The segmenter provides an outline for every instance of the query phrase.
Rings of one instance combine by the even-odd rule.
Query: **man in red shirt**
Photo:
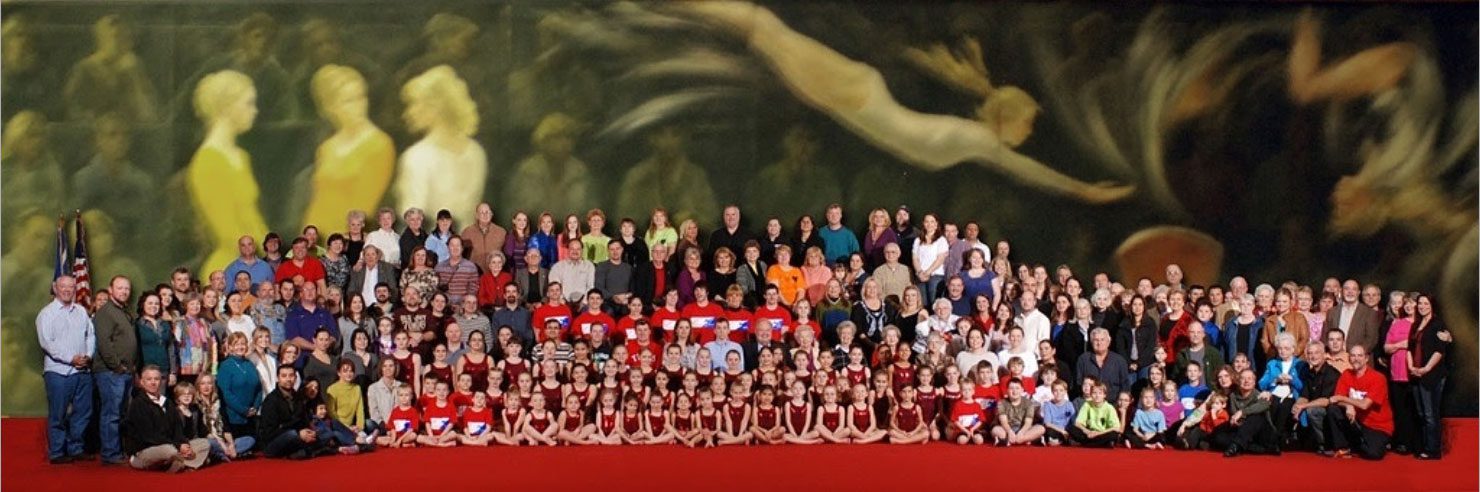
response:
[[[1347,350],[1352,368],[1343,373],[1337,383],[1335,393],[1330,399],[1330,403],[1338,406],[1339,411],[1329,411],[1326,416],[1330,421],[1327,426],[1332,432],[1331,437],[1334,456],[1347,458],[1354,454],[1364,459],[1379,460],[1384,456],[1386,446],[1394,430],[1394,422],[1387,392],[1387,379],[1369,367],[1370,357],[1363,345],[1353,345]]]
[[[710,301],[706,286],[699,284],[694,287],[695,302],[689,304],[682,309],[681,317],[690,320],[693,332],[701,345],[714,340],[713,328],[716,320],[724,317],[724,311],[722,307]]]
[[[645,348],[655,355],[654,366],[662,366],[663,349],[660,344],[652,340],[651,336],[652,332],[650,322],[645,319],[640,319],[634,323],[635,336],[631,339],[626,341],[626,347],[629,355],[627,363],[631,366],[637,366],[639,356]]]
[[[303,237],[297,237],[292,243],[292,259],[282,262],[275,273],[275,280],[279,283],[301,275],[306,282],[312,282],[316,284],[320,292],[326,292],[326,273],[321,263],[308,252],[308,240]]]
[[[768,284],[764,287],[763,296],[764,303],[755,310],[754,317],[755,326],[751,329],[758,331],[766,327],[773,332],[772,340],[783,340],[785,333],[792,328],[793,318],[791,314],[784,306],[780,305],[779,288],[773,284]]]
[[[546,296],[544,302],[534,309],[531,316],[531,326],[545,327],[546,322],[550,320],[558,321],[561,326],[561,339],[569,338],[568,331],[572,321],[572,311],[564,302],[561,284],[557,282],[550,282],[545,289]],[[544,329],[537,332],[537,341],[541,343],[545,342]]]
[[[595,329],[608,330],[616,326],[615,320],[601,309],[604,299],[600,290],[592,289],[586,294],[586,308],[575,319],[571,325],[577,329],[577,337],[584,339],[589,338],[591,330]]]

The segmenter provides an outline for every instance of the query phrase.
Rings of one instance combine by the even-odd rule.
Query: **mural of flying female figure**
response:
[[[1030,136],[1039,108],[1031,96],[1017,87],[991,85],[979,56],[956,59],[941,46],[929,52],[912,50],[905,57],[940,78],[953,79],[985,100],[976,110],[976,119],[921,113],[902,106],[891,96],[879,70],[849,58],[820,43],[791,29],[768,9],[744,2],[695,2],[666,6],[733,31],[744,38],[751,50],[766,60],[794,95],[882,149],[911,164],[932,171],[945,169],[967,160],[998,171],[1033,188],[1095,204],[1110,203],[1128,197],[1135,187],[1111,182],[1087,183],[1070,177],[1013,150]]]

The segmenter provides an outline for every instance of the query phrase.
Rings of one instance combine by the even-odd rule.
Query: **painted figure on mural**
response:
[[[183,87],[187,92],[206,74],[229,70],[248,76],[257,91],[259,99],[256,105],[261,110],[260,119],[265,122],[276,122],[291,118],[297,110],[288,74],[276,57],[274,52],[279,32],[278,22],[267,14],[259,12],[250,15],[236,25],[231,49],[207,59],[193,77]]]
[[[131,231],[144,224],[153,211],[153,207],[137,198],[150,195],[151,191],[163,184],[134,164],[131,152],[136,135],[130,122],[118,113],[105,113],[95,119],[92,126],[95,152],[88,164],[73,174],[71,183],[72,199],[77,205],[85,209],[105,209],[115,219],[122,230]]]
[[[57,108],[61,100],[55,90],[59,82],[58,71],[60,67],[49,65],[36,36],[34,23],[28,15],[8,12],[0,26],[0,73],[0,113],[7,122],[22,110],[36,111],[49,118],[61,117]]]
[[[133,26],[118,15],[107,15],[95,22],[93,28],[95,51],[72,67],[63,91],[70,119],[89,119],[114,111],[132,122],[145,123],[154,121],[156,116],[157,94],[148,73],[134,50]]]
[[[572,153],[585,125],[562,113],[553,113],[542,119],[530,139],[535,151],[519,163],[510,177],[503,198],[503,210],[549,211],[558,214],[586,211],[597,206],[601,198],[592,194],[598,188],[593,186],[588,166]]]
[[[380,203],[390,183],[396,158],[394,145],[389,136],[374,125],[369,118],[366,80],[353,68],[337,65],[326,65],[316,71],[311,83],[314,102],[320,113],[335,130],[318,148],[311,180],[312,198],[303,217],[303,225],[336,226],[349,210],[374,210]]]
[[[402,153],[395,185],[398,210],[417,207],[427,210],[449,209],[458,224],[472,224],[475,206],[483,200],[488,168],[484,148],[472,137],[478,132],[479,118],[476,105],[469,95],[467,84],[448,66],[442,65],[431,69],[409,81],[402,89],[407,126],[413,133],[425,135]]]
[[[407,85],[413,79],[437,67],[445,66],[450,68],[458,78],[466,83],[468,96],[476,108],[487,111],[494,109],[489,92],[492,85],[490,75],[492,69],[489,57],[474,57],[481,29],[479,25],[463,16],[447,13],[437,13],[422,26],[421,34],[425,44],[425,51],[401,67],[395,74],[396,87]],[[392,99],[386,110],[404,112],[403,102]],[[405,131],[416,135],[416,130],[408,125]],[[393,123],[404,123],[391,118],[387,118]]]
[[[627,173],[618,192],[617,210],[625,217],[645,217],[657,208],[668,210],[673,221],[693,220],[704,225],[715,225],[719,210],[708,175],[703,167],[690,161],[687,154],[685,132],[674,126],[665,126],[654,131],[647,139],[652,153],[645,159],[634,165]]]
[[[65,182],[60,165],[52,149],[51,136],[51,124],[45,116],[38,112],[23,110],[7,121],[4,127],[3,145],[0,150],[0,187],[3,191],[6,223],[33,213],[48,215],[67,211],[67,206],[58,204],[58,197],[65,197]]]
[[[194,90],[194,111],[206,126],[205,138],[187,166],[186,185],[203,231],[209,253],[200,270],[207,271],[223,269],[239,255],[236,242],[243,234],[261,238],[268,230],[259,207],[259,189],[252,169],[251,156],[236,143],[238,137],[252,128],[258,115],[257,93],[250,78],[240,72],[225,70],[204,76]]]
[[[313,78],[326,65],[338,65],[355,70],[364,80],[366,94],[378,94],[383,81],[383,72],[381,66],[369,57],[347,48],[340,27],[324,18],[313,18],[304,22],[298,30],[300,37],[300,62],[293,66],[290,75],[295,99],[295,107],[301,109],[298,116],[304,120],[312,120],[316,115],[307,109],[318,107],[312,84]]]
[[[1134,186],[1109,182],[1087,183],[1068,176],[1012,150],[1029,137],[1040,108],[1030,95],[1015,86],[993,86],[981,61],[980,48],[972,41],[966,54],[961,56],[939,44],[928,50],[906,50],[907,58],[934,76],[983,99],[973,119],[916,112],[895,102],[877,69],[849,58],[791,29],[767,9],[744,2],[706,2],[670,6],[736,32],[746,40],[751,50],[765,59],[794,95],[895,157],[928,170],[941,170],[969,160],[1043,191],[1092,203],[1107,203],[1124,199],[1134,191]]]
[[[818,214],[830,203],[838,202],[842,198],[839,183],[830,167],[819,161],[820,143],[812,130],[804,125],[796,125],[787,130],[781,141],[782,157],[776,162],[760,170],[751,185],[742,202],[754,205],[748,208],[758,218],[781,218],[785,222],[798,212]]]

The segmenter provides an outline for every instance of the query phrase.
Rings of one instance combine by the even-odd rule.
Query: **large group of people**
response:
[[[602,209],[563,217],[517,212],[502,226],[487,203],[476,205],[471,225],[454,228],[455,212],[379,209],[368,232],[366,212],[350,211],[343,231],[324,236],[311,224],[289,242],[277,234],[240,237],[235,261],[200,278],[184,267],[153,287],[113,276],[90,306],[78,301],[73,277],[57,276],[52,300],[37,317],[48,403],[48,457],[55,464],[84,458],[83,431],[96,409],[102,463],[179,471],[251,456],[298,459],[408,447],[664,444],[691,446],[883,442],[1211,450],[1230,456],[1303,449],[1329,456],[1380,459],[1389,451],[1434,460],[1443,453],[1441,406],[1452,340],[1430,296],[1332,278],[1313,288],[1293,281],[1252,286],[1243,276],[1199,286],[1172,263],[1162,279],[1127,278],[1019,261],[1009,241],[982,242],[977,224],[946,222],[936,215],[874,209],[865,231],[843,227],[841,206],[827,206],[821,221],[804,214],[790,230],[772,216],[759,234],[743,227],[740,207],[723,207],[720,227],[703,237],[692,220],[673,225],[662,208],[645,218],[621,218],[612,237]]]

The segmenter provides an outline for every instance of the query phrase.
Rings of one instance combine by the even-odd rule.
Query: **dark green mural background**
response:
[[[207,251],[181,176],[204,133],[189,104],[195,82],[207,72],[237,66],[254,77],[260,113],[252,130],[239,138],[261,189],[260,208],[271,229],[292,238],[310,198],[315,149],[332,130],[314,107],[307,80],[329,62],[355,68],[367,77],[370,115],[402,152],[418,139],[403,122],[400,85],[433,65],[448,64],[467,82],[481,121],[475,137],[488,153],[487,197],[502,222],[516,209],[570,213],[569,204],[599,207],[646,222],[646,214],[622,209],[620,184],[632,168],[655,153],[651,137],[662,134],[709,177],[712,204],[740,203],[753,230],[775,215],[790,229],[800,213],[819,215],[827,202],[844,203],[849,225],[859,229],[868,210],[906,205],[956,221],[980,221],[986,240],[1011,239],[1014,260],[1073,265],[1077,271],[1142,272],[1116,251],[1136,232],[1165,225],[1218,246],[1194,283],[1224,282],[1233,274],[1276,285],[1288,279],[1314,286],[1328,276],[1355,277],[1391,289],[1431,291],[1459,340],[1452,410],[1475,412],[1476,279],[1476,4],[1318,7],[1311,12],[1322,70],[1348,60],[1375,60],[1369,77],[1330,77],[1330,87],[1292,88],[1290,60],[1302,12],[1297,6],[1175,4],[1102,7],[1093,3],[777,2],[770,6],[789,27],[845,56],[878,69],[895,101],[917,112],[974,118],[982,99],[907,55],[911,48],[969,65],[979,59],[993,85],[1020,87],[1041,108],[1029,138],[1015,150],[1079,182],[1116,182],[1136,189],[1128,198],[1101,203],[1076,198],[1021,178],[1022,166],[963,163],[935,171],[912,163],[802,101],[761,56],[716,25],[661,4],[589,2],[323,2],[299,3],[7,2],[4,9],[3,112],[3,314],[4,414],[33,415],[45,411],[33,317],[49,296],[56,216],[85,209],[95,286],[120,273],[152,287],[174,266],[198,268]],[[575,122],[574,154],[590,168],[592,187],[584,197],[512,202],[507,178],[532,151],[531,135],[541,120],[558,112]],[[138,169],[131,179],[84,176],[100,153]],[[132,53],[130,62],[100,68],[86,62],[104,42]],[[718,214],[697,215],[706,235]],[[327,234],[344,226],[317,223]]]

